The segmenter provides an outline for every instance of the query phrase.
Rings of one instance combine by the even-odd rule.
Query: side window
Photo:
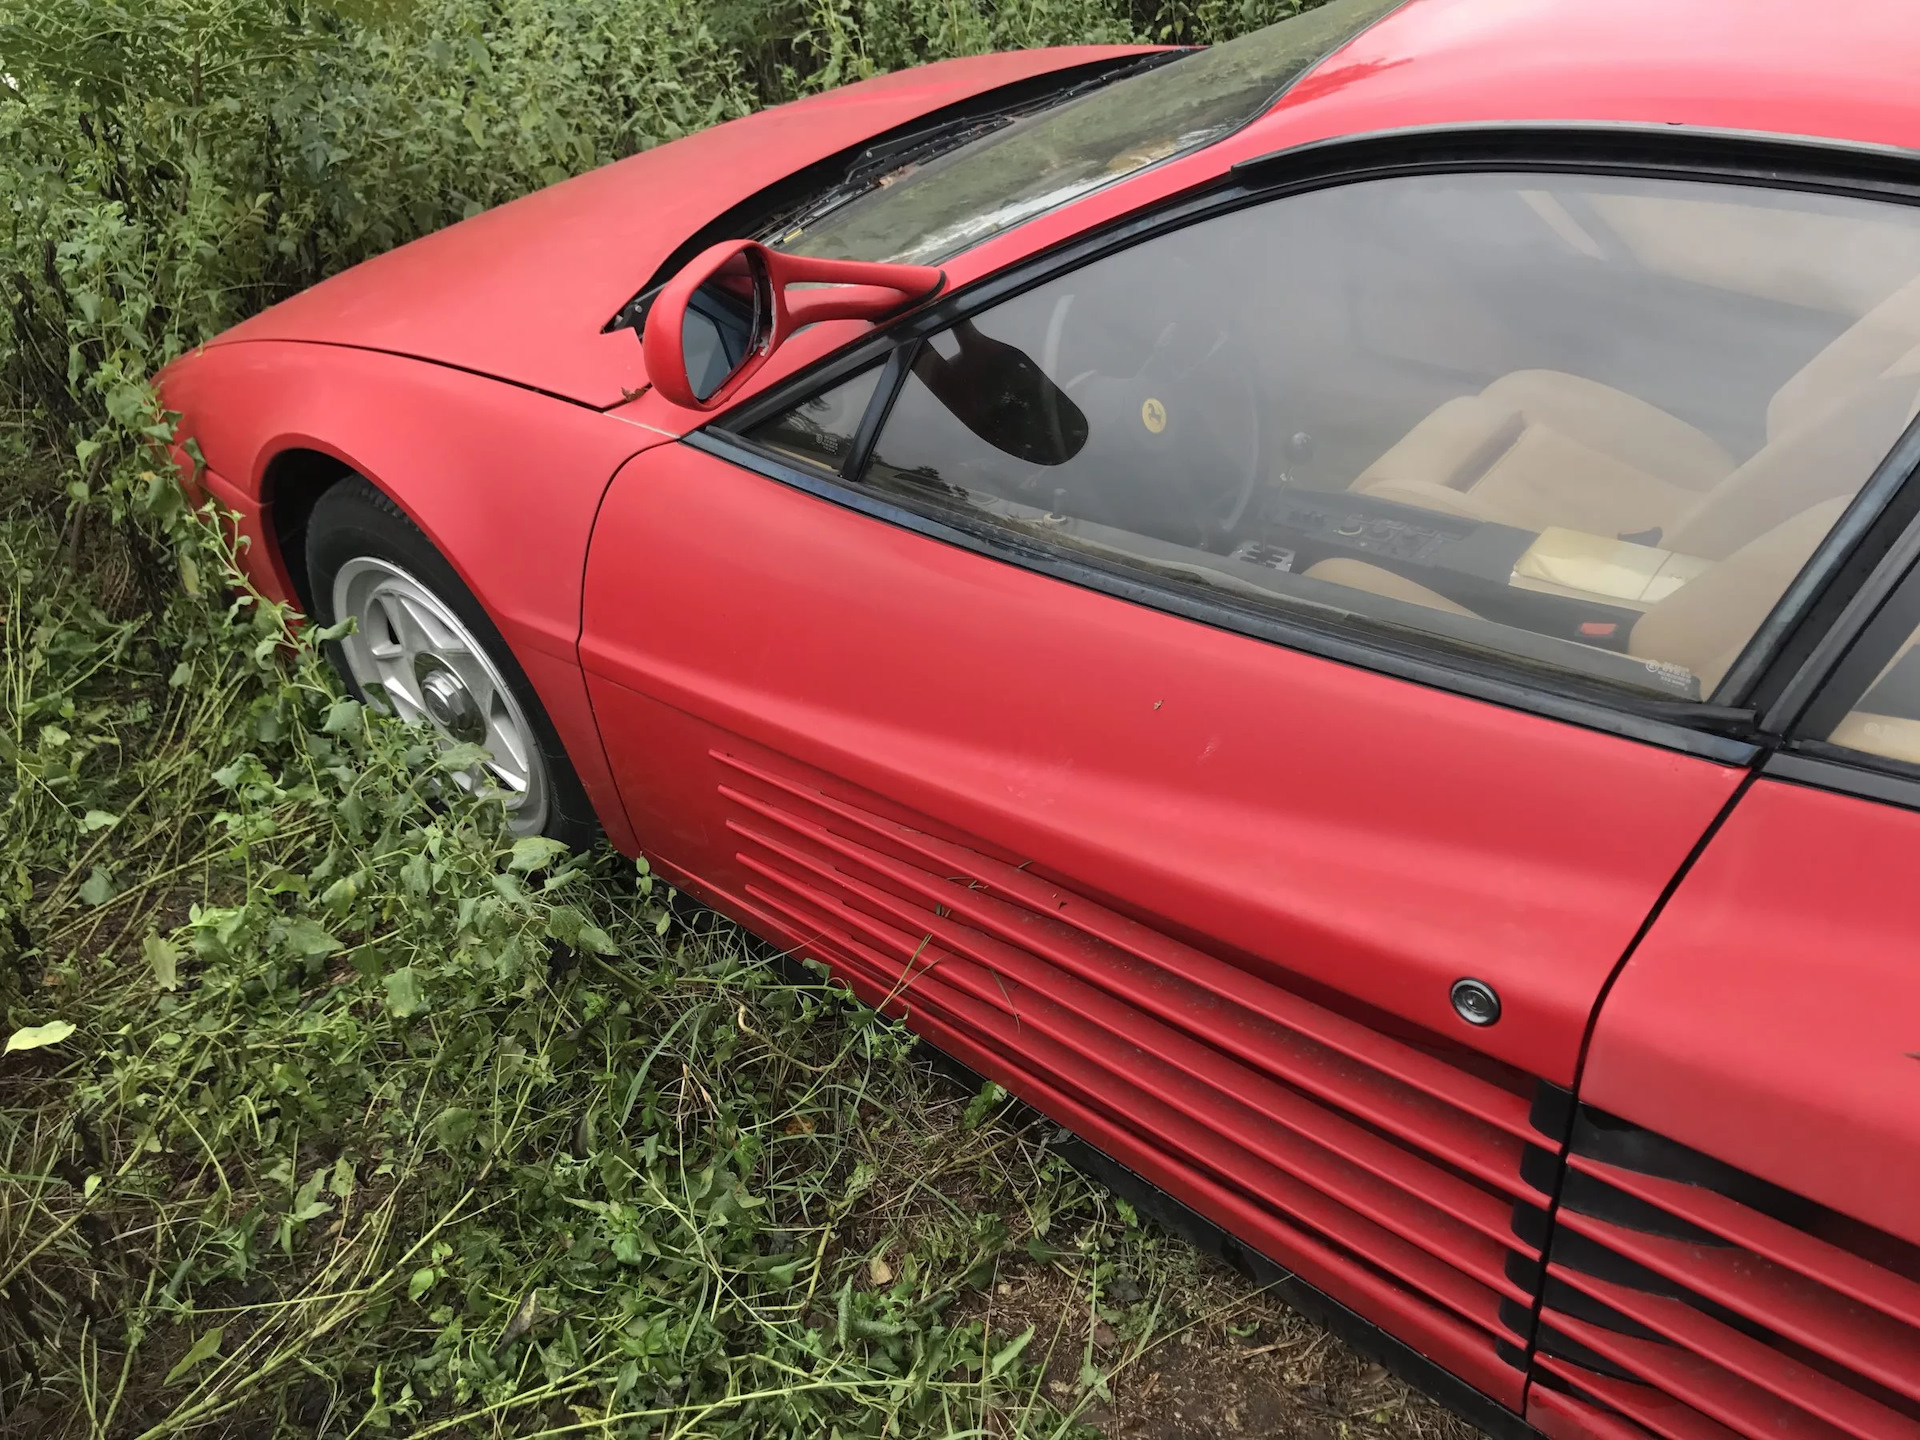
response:
[[[1830,677],[1800,726],[1803,737],[1819,742],[1818,749],[1852,752],[1834,757],[1864,761],[1885,760],[1920,769],[1920,573],[1909,574]]]
[[[852,453],[860,423],[876,388],[879,372],[877,368],[864,372],[756,426],[747,433],[751,439],[771,450],[838,472]]]
[[[1162,585],[1204,591],[1231,606],[1304,614],[1668,697],[1705,699],[1920,406],[1920,213],[1892,204],[1733,185],[1609,177],[1507,175],[1394,177],[1276,200],[1135,245],[978,314],[921,345],[860,480],[928,513],[965,517]]]
[[[1826,738],[1834,745],[1920,767],[1920,650],[1914,649],[1920,633],[1905,638],[1898,653],[1850,711],[1838,721]]]

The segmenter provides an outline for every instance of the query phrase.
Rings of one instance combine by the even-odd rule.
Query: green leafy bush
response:
[[[0,200],[9,219],[0,250],[0,290],[8,295],[0,354],[18,400],[69,429],[130,418],[141,381],[174,354],[332,271],[521,193],[745,111],[752,99],[695,8],[665,0],[587,6],[566,0],[436,0],[357,11],[300,0],[12,0],[0,9],[0,41],[13,99],[0,108]]]

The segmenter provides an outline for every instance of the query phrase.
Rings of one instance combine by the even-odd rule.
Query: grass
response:
[[[177,557],[47,482],[56,462],[14,443],[0,488],[0,763],[5,765],[0,980],[13,1026],[70,1023],[70,1036],[0,1059],[0,1377],[5,1433],[46,1437],[216,1435],[1120,1436],[1465,1434],[1460,1426],[1243,1281],[1141,1221],[1049,1151],[1046,1128],[995,1089],[965,1095],[935,1073],[907,1033],[609,852],[576,859],[540,841],[508,843],[486,803],[438,795],[420,738],[347,702],[273,606],[224,590],[219,530],[196,527]]]

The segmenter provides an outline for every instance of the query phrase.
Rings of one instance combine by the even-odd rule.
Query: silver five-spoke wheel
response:
[[[454,774],[462,788],[500,796],[516,834],[539,834],[547,824],[551,787],[535,733],[514,691],[481,644],[455,614],[421,581],[388,560],[363,555],[344,562],[332,579],[332,614],[356,621],[355,632],[339,640],[340,654],[353,681],[373,705],[385,707],[405,722],[428,726],[448,743],[476,744],[486,752],[486,759]]]

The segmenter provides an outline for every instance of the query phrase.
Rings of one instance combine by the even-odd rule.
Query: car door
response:
[[[1920,578],[1910,574],[1881,607],[1877,599],[1920,540],[1909,532],[1852,609],[1875,617],[1857,636],[1845,628],[1806,671],[1793,689],[1812,701],[1796,722],[1793,692],[1775,707],[1792,738],[1765,766],[1694,864],[1620,974],[1596,1023],[1558,1213],[1528,1412],[1547,1429],[1612,1435],[1693,1433],[1710,1424],[1739,1435],[1920,1435],[1920,943],[1912,876],[1920,855]]]
[[[625,468],[605,500],[588,563],[582,656],[612,762],[641,842],[688,891],[837,972],[944,1049],[1499,1404],[1519,1409],[1546,1226],[1584,1033],[1598,996],[1658,898],[1743,783],[1754,746],[1716,733],[1715,688],[1768,643],[1761,624],[1893,438],[1880,408],[1827,426],[1823,464],[1770,452],[1756,481],[1734,454],[1766,451],[1769,397],[1860,316],[1777,295],[1779,265],[1752,281],[1646,264],[1603,221],[1608,204],[1681,245],[1691,206],[1738,204],[1785,238],[1795,213],[1885,236],[1890,285],[1920,268],[1905,213],[1863,201],[1560,170],[1538,174],[1427,173],[1317,185],[1270,201],[1242,187],[1145,223],[1081,256],[999,276]],[[1663,548],[1662,527],[1691,527],[1706,555]]]

